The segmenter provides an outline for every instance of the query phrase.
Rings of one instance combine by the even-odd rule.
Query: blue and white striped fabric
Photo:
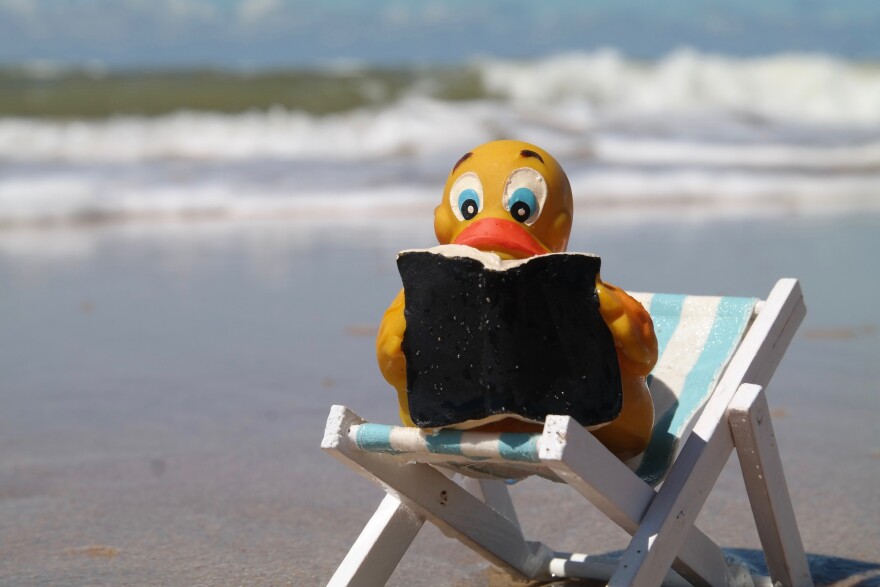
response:
[[[757,300],[752,298],[712,297],[663,294],[633,294],[651,313],[658,341],[658,362],[648,381],[656,411],[654,430],[648,449],[638,458],[628,463],[649,484],[660,483],[676,454],[681,439],[688,434],[742,338],[752,318]],[[433,432],[410,428],[363,423],[352,430],[352,440],[362,450],[412,458],[417,454],[425,462],[440,463],[481,476],[516,478],[536,474],[553,478],[553,474],[540,465],[536,444],[541,434],[491,434],[449,430]]]
[[[555,476],[547,467],[542,465],[538,453],[538,441],[541,434],[517,433],[482,433],[448,429],[433,431],[428,431],[410,427],[389,426],[369,423],[353,426],[349,433],[350,440],[361,450],[392,455],[406,461],[413,460],[440,465],[462,472],[470,476],[514,480],[537,474],[555,480]]]
[[[630,464],[642,479],[653,485],[661,481],[677,452],[679,441],[688,434],[742,338],[752,318],[757,300],[752,298],[688,296],[665,294],[633,294],[648,310],[653,320],[658,342],[658,361],[649,379],[649,383],[655,408],[654,430],[648,449]]]
[[[367,424],[356,427],[353,441],[363,450],[393,454],[420,452],[432,454],[464,457],[476,460],[493,460],[538,463],[537,439],[540,435],[524,433],[505,433],[489,435],[450,429],[429,432],[414,428],[398,427],[373,424]]]

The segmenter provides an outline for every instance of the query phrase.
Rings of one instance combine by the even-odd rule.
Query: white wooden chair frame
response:
[[[728,563],[721,549],[693,524],[732,451],[737,452],[770,575],[769,582],[795,586],[813,585],[788,493],[763,388],[768,383],[806,312],[800,288],[793,278],[778,281],[765,302],[758,303],[757,314],[659,489],[652,488],[568,416],[549,416],[537,444],[539,461],[633,537],[619,559],[553,551],[542,543],[525,541],[506,487],[503,482],[465,477],[462,484],[430,463],[430,454],[403,465],[383,454],[360,450],[355,442],[357,427],[366,422],[345,406],[332,407],[321,447],[363,476],[379,484],[388,493],[329,582],[333,586],[384,585],[426,520],[519,579],[544,580],[561,577],[599,579],[612,586],[703,585],[721,586],[750,585],[758,581],[739,566]]]

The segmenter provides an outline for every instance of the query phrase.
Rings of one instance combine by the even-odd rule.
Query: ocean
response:
[[[802,213],[813,214],[880,210],[880,65],[817,54],[794,53],[755,57],[734,57],[683,49],[652,60],[636,60],[612,49],[560,54],[531,60],[475,59],[459,65],[386,66],[340,63],[328,68],[245,70],[109,70],[98,67],[74,69],[37,63],[0,72],[0,228],[199,220],[292,219],[327,221],[428,214],[439,198],[447,172],[462,153],[481,143],[504,137],[536,143],[558,157],[571,179],[579,213],[624,215],[665,214],[707,217]]]

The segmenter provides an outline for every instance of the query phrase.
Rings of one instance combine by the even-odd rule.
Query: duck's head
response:
[[[542,149],[524,142],[505,140],[484,144],[465,154],[455,165],[447,180],[440,205],[435,209],[434,226],[439,244],[460,244],[495,253],[505,259],[518,259],[551,252],[565,252],[571,228],[573,209],[571,190],[568,179],[558,162]]]

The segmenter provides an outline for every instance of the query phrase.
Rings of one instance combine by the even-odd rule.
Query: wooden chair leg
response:
[[[592,503],[634,538],[618,569],[627,573],[633,570],[631,565],[640,565],[639,559],[649,552],[649,548],[658,537],[649,535],[639,539],[643,519],[659,495],[579,425],[569,417],[549,416],[545,425],[544,434],[539,445],[539,457],[562,479]],[[668,558],[652,569],[648,584],[659,586],[667,575],[671,567],[693,584],[701,586],[724,586],[730,582],[724,555],[718,546],[691,523],[682,523],[680,540]],[[641,546],[635,546],[637,540],[644,542]]]
[[[729,420],[749,499],[772,580],[788,587],[812,587],[813,583],[795,518],[773,430],[769,409],[764,391],[759,385],[743,384],[738,390],[729,407]]]
[[[432,466],[420,463],[414,463],[402,466],[384,455],[365,452],[352,445],[347,435],[350,426],[364,422],[355,413],[341,406],[334,406],[328,421],[322,446],[324,450],[366,478],[377,483],[419,515],[429,520],[448,536],[454,537],[518,579],[542,578],[549,554],[526,542],[518,525],[470,493]]]
[[[502,481],[485,479],[478,479],[470,477],[462,477],[461,485],[469,492],[480,499],[506,518],[518,527],[521,527],[514,506],[507,487]]]
[[[385,585],[401,559],[415,538],[426,520],[396,499],[388,494],[359,536],[329,582],[327,587],[369,587]]]
[[[621,564],[609,582],[610,587],[656,587],[660,585],[660,579],[677,557],[681,559],[689,536],[694,529],[694,523],[714,484],[733,450],[733,443],[729,428],[725,425],[723,430],[704,439],[695,433],[689,437],[666,479],[648,508],[621,559]],[[710,584],[720,586],[736,584],[735,574],[724,566],[722,571],[726,577],[711,580]]]

